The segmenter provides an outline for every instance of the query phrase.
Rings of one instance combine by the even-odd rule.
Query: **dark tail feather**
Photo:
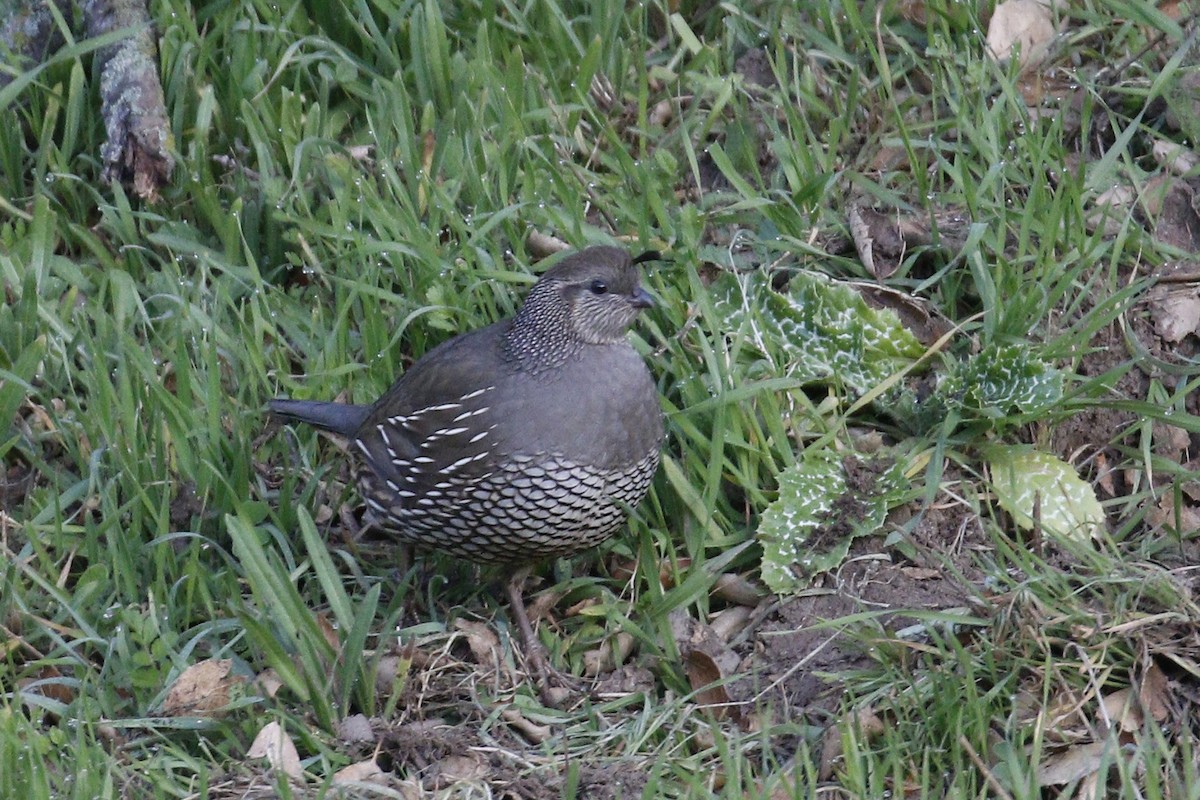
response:
[[[268,402],[271,413],[286,421],[306,423],[320,429],[350,438],[356,433],[368,414],[371,406],[315,401],[302,401],[286,399],[275,399]]]

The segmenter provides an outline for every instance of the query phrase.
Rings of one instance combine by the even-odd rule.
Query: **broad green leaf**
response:
[[[890,410],[898,419],[907,420],[912,430],[927,430],[941,425],[948,416],[966,423],[985,421],[990,427],[1002,423],[1013,424],[1023,416],[1038,417],[1061,406],[1064,375],[1049,363],[1037,358],[1030,346],[1011,344],[1003,346],[989,345],[966,360],[950,362],[933,391],[921,400],[911,393],[902,394]]]
[[[1013,413],[1036,414],[1054,407],[1062,400],[1063,374],[1047,363],[1035,357],[1027,347],[1015,345],[985,347],[975,357],[955,365],[936,391],[945,400],[948,406],[967,412],[972,411],[984,416],[1002,416]]]
[[[890,506],[900,501],[908,485],[899,462],[888,464],[881,460],[860,463],[853,486],[848,484],[842,455],[827,448],[809,450],[800,462],[780,473],[779,497],[764,511],[757,535],[764,550],[762,576],[772,591],[782,594],[806,588],[810,575],[835,568],[845,559],[854,538],[872,533],[881,525]],[[874,467],[878,468],[872,485],[864,487],[864,475],[870,477]]]
[[[1024,447],[998,446],[989,450],[989,468],[998,503],[1022,528],[1034,528],[1036,508],[1041,529],[1059,536],[1082,539],[1099,535],[1104,530],[1105,514],[1091,485],[1081,479],[1073,467],[1053,455]]]
[[[726,330],[742,332],[761,354],[783,353],[788,362],[777,366],[796,379],[804,381],[837,380],[858,394],[864,393],[921,356],[925,349],[891,311],[871,308],[856,291],[819,274],[800,272],[790,276],[786,293],[771,289],[768,276],[759,271],[744,276],[724,275],[711,286],[716,308]]]

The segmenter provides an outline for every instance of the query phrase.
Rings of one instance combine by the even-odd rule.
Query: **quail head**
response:
[[[349,440],[358,486],[367,506],[369,519],[401,540],[479,562],[526,566],[531,560],[574,553],[605,540],[620,528],[628,510],[644,498],[659,461],[664,426],[656,389],[646,365],[625,337],[640,311],[652,305],[652,297],[640,286],[638,265],[624,249],[596,245],[567,256],[540,277],[515,317],[450,339],[420,358],[372,405],[284,400],[271,401],[270,411],[286,420],[305,422]],[[527,640],[531,634],[518,589],[509,588],[514,610]]]

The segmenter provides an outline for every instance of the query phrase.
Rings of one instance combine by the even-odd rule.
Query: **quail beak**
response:
[[[652,308],[655,304],[655,298],[648,292],[639,286],[630,297],[629,300],[631,306],[638,309]]]

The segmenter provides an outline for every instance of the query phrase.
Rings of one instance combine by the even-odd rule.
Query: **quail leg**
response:
[[[519,569],[508,582],[507,587],[510,611],[516,622],[524,645],[527,659],[533,666],[538,684],[538,694],[544,706],[557,707],[558,699],[551,690],[551,682],[566,688],[574,688],[568,678],[548,665],[544,649],[536,636],[529,618],[522,594],[525,582],[532,570],[529,566]]]

